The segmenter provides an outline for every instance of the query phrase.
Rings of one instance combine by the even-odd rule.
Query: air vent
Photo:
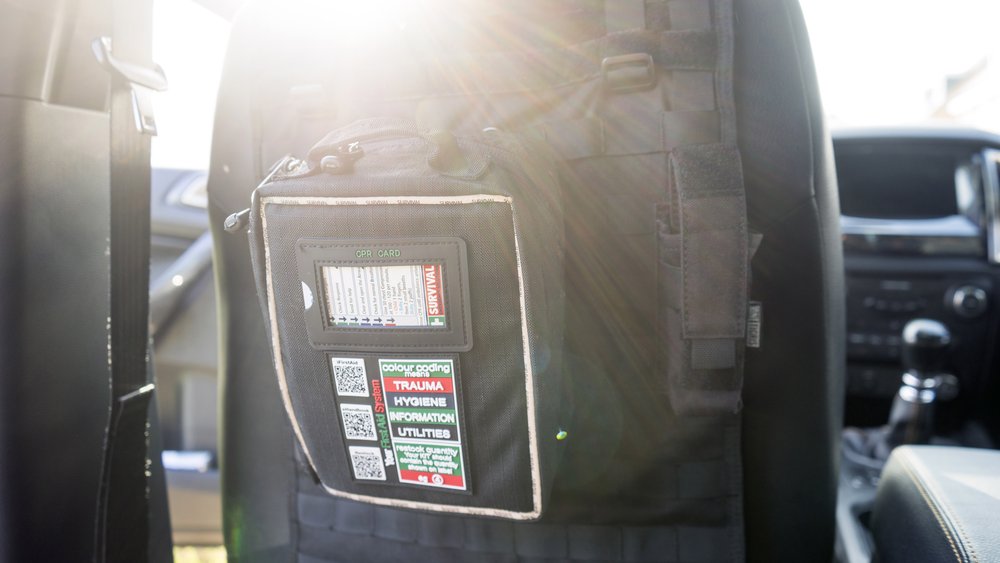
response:
[[[982,152],[984,169],[983,178],[986,227],[987,251],[988,260],[992,263],[1000,263],[1000,150],[992,149],[987,149]]]

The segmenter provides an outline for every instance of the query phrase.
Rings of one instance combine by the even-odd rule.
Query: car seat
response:
[[[246,207],[249,195],[275,159],[286,153],[302,154],[337,122],[327,109],[336,91],[311,86],[377,78],[377,72],[366,73],[367,60],[357,61],[357,74],[332,76],[324,70],[333,58],[351,55],[326,49],[323,19],[310,10],[310,2],[250,2],[235,19],[217,107],[209,187],[220,320],[222,422],[221,463],[226,546],[231,562],[281,561],[490,560],[500,561],[597,560],[689,561],[733,558],[713,550],[710,537],[701,551],[685,551],[686,538],[701,533],[696,521],[658,530],[651,526],[601,522],[580,514],[577,522],[497,524],[477,519],[439,516],[366,505],[326,496],[315,484],[299,454],[279,393],[252,275],[246,237],[223,231],[225,217]],[[844,362],[843,268],[839,234],[839,214],[830,141],[823,120],[806,28],[795,0],[736,0],[734,81],[738,142],[742,156],[750,226],[764,236],[753,262],[753,297],[765,304],[761,348],[748,355],[744,372],[742,431],[739,443],[743,458],[744,549],[749,561],[826,561],[832,557]],[[306,116],[291,123],[288,115]]]

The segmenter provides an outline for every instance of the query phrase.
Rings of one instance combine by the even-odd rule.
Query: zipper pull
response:
[[[251,209],[249,208],[232,214],[227,217],[224,222],[224,230],[230,234],[234,234],[246,230]]]
[[[323,157],[320,162],[320,169],[324,172],[335,175],[347,174],[352,172],[354,167],[354,163],[365,155],[364,149],[358,141],[343,145],[337,147],[334,153]]]

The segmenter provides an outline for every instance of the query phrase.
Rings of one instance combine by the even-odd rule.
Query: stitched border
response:
[[[940,492],[935,481],[927,478],[924,482],[929,491],[932,495],[942,506],[941,508],[943,513],[947,513],[947,521],[953,524],[961,540],[960,545],[967,554],[973,563],[979,563],[978,555],[976,553],[971,540],[964,528],[962,524],[962,520],[958,516],[956,511],[952,509],[947,495]],[[914,468],[919,467],[924,473],[931,474],[921,460],[913,455],[911,451],[906,451],[907,456]]]
[[[264,250],[266,294],[270,326],[272,351],[281,396],[294,433],[307,459],[314,466],[288,391],[282,355],[271,271],[270,243],[268,235],[266,206],[270,204],[289,205],[457,205],[479,203],[505,204],[511,208],[514,228],[514,244],[517,267],[521,319],[522,347],[525,370],[525,381],[529,447],[529,463],[532,475],[532,511],[519,511],[482,507],[475,507],[385,498],[343,491],[320,483],[324,490],[331,495],[376,505],[442,512],[504,518],[515,520],[533,520],[541,517],[541,480],[538,449],[538,436],[535,417],[534,379],[525,294],[525,289],[517,214],[510,196],[477,194],[464,196],[334,197],[264,196],[258,204]]]
[[[950,530],[947,526],[943,517],[936,504],[931,497],[924,482],[917,473],[916,468],[910,458],[911,457],[908,451],[904,449],[896,453],[901,466],[914,484],[926,504],[931,510],[938,524],[945,536],[958,563],[965,563],[965,559],[960,555],[959,550]]]

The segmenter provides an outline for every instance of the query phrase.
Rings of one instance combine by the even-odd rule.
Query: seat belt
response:
[[[109,241],[110,285],[110,314],[108,322],[108,361],[111,401],[97,511],[94,561],[98,563],[144,563],[150,560],[149,409],[154,389],[149,370],[149,331],[150,191],[150,136],[156,133],[150,100],[153,91],[166,89],[166,81],[161,68],[152,63],[152,2],[148,0],[112,0],[112,38],[99,38],[93,44],[94,54],[111,76],[110,113],[110,218]]]

